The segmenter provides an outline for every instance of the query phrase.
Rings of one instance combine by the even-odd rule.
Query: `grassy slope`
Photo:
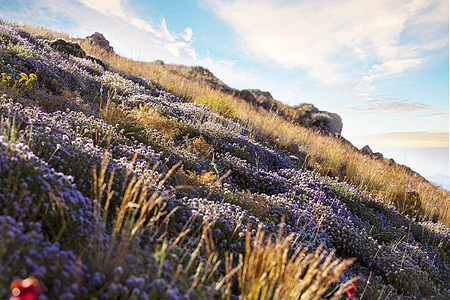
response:
[[[175,298],[186,292],[211,298],[223,274],[232,274],[232,267],[219,264],[215,273],[214,260],[251,252],[246,244],[247,223],[254,232],[260,223],[267,233],[277,234],[281,220],[285,221],[283,236],[290,235],[291,249],[297,249],[301,243],[315,249],[321,244],[329,252],[335,249],[337,257],[356,257],[357,261],[343,273],[343,280],[359,276],[357,295],[369,298],[392,298],[398,296],[417,298],[448,294],[449,258],[449,230],[443,223],[420,222],[401,214],[399,208],[422,219],[437,216],[449,225],[448,194],[399,167],[392,167],[361,155],[339,140],[321,136],[285,121],[275,115],[268,116],[238,99],[225,100],[219,108],[237,107],[239,114],[225,118],[200,105],[189,103],[195,99],[208,97],[212,92],[204,86],[183,80],[150,65],[103,53],[80,42],[87,52],[101,57],[110,64],[105,68],[90,60],[77,58],[52,50],[45,36],[58,35],[42,29],[26,29],[44,35],[41,39],[6,23],[1,28],[0,71],[12,76],[11,83],[2,83],[1,126],[0,155],[1,203],[0,238],[7,247],[0,254],[2,297],[7,297],[5,286],[16,276],[35,275],[42,281],[49,296],[74,295],[80,298],[97,293],[106,297],[158,297]],[[167,210],[179,206],[167,222],[146,219],[145,215],[155,215],[157,206],[161,211],[164,202]],[[27,88],[11,87],[21,73],[36,73],[38,79]],[[151,194],[158,191],[165,196],[151,198],[155,206],[144,208],[145,193]],[[235,293],[248,291],[244,274],[240,274],[241,288],[224,284]],[[183,164],[167,181],[162,180],[164,174],[179,161]],[[409,190],[418,191],[420,199],[407,198]],[[358,189],[324,174],[338,177],[356,185]],[[165,239],[153,231],[164,227]],[[249,273],[257,273],[254,264],[248,262]],[[100,202],[106,213],[97,210],[95,199]],[[215,219],[215,224],[204,224],[201,219]],[[178,185],[191,185],[190,189],[172,189]],[[203,267],[196,270],[190,266],[203,261]],[[198,253],[190,263],[186,253]],[[281,286],[287,286],[288,278],[280,277]],[[145,167],[159,164],[153,173]],[[395,200],[397,208],[389,204],[388,200]],[[383,197],[374,198],[366,194],[377,194]],[[133,175],[142,180],[134,184]],[[13,102],[31,105],[25,108]],[[167,92],[163,86],[182,99]]]
[[[450,226],[450,192],[444,190],[431,184],[421,176],[400,165],[392,165],[386,160],[381,161],[370,158],[358,152],[350,145],[337,138],[326,137],[291,123],[273,114],[268,115],[265,110],[256,108],[238,98],[231,98],[232,105],[240,111],[238,118],[241,124],[245,124],[250,131],[255,131],[255,138],[261,141],[267,141],[279,149],[290,150],[294,155],[298,153],[300,158],[307,157],[306,166],[319,172],[324,175],[334,176],[353,184],[369,194],[385,197],[386,201],[391,201],[403,212],[423,220],[438,219]],[[131,60],[114,54],[109,54],[89,45],[85,40],[76,39],[86,51],[104,59],[120,70],[136,76],[153,79],[159,82],[171,92],[189,101],[207,96],[211,91],[210,86],[197,82],[188,80],[184,77],[173,73],[167,70],[161,65]],[[420,197],[409,197],[411,191],[417,192]],[[215,91],[224,98],[229,96]],[[295,144],[301,147],[291,146]]]

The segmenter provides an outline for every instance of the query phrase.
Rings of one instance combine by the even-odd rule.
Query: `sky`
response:
[[[118,54],[138,60],[149,61],[160,59],[167,63],[205,66],[230,87],[239,89],[256,88],[270,92],[274,98],[288,104],[312,103],[321,110],[338,113],[343,119],[343,136],[359,148],[367,144],[374,150],[405,164],[427,177],[442,174],[450,176],[449,157],[449,2],[439,0],[179,0],[0,0],[0,17],[10,21],[17,21],[65,32],[74,37],[85,37],[97,31],[103,33]]]

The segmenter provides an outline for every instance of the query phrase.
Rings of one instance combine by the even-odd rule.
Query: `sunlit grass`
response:
[[[282,226],[275,241],[270,234],[267,238],[260,224],[253,241],[249,230],[247,233],[244,258],[242,263],[243,267],[238,273],[242,299],[248,300],[255,299],[318,299],[325,294],[331,284],[339,279],[341,273],[356,259],[333,259],[334,252],[328,254],[322,251],[321,246],[314,253],[308,253],[307,248],[299,247],[293,252],[290,248],[294,237],[294,233],[283,238],[281,234]],[[342,294],[356,278],[342,284],[331,299],[338,299]]]

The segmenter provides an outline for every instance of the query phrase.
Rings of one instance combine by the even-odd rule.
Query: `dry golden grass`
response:
[[[133,118],[136,123],[140,125],[147,126],[150,128],[156,129],[164,135],[166,139],[173,139],[176,129],[172,121],[160,115],[159,113],[152,109],[150,105],[146,104],[137,108],[133,108],[128,114],[128,118]]]
[[[450,226],[450,193],[429,183],[421,177],[398,165],[390,165],[386,162],[369,158],[354,150],[351,146],[336,138],[323,136],[288,121],[275,114],[271,114],[260,108],[255,108],[243,100],[235,97],[230,97],[228,101],[238,109],[240,122],[246,126],[255,137],[275,143],[277,148],[296,151],[294,144],[303,145],[306,150],[307,160],[306,165],[311,168],[315,168],[324,175],[336,176],[358,187],[369,194],[385,197],[386,201],[393,201],[399,209],[422,219],[438,218],[443,222]],[[203,83],[189,80],[181,75],[170,71],[161,64],[137,61],[119,56],[91,45],[84,39],[71,39],[78,42],[87,53],[105,60],[119,70],[138,76],[155,80],[161,84],[172,93],[188,101],[206,97],[212,92],[211,87]],[[35,33],[55,37],[70,38],[65,34],[55,32],[42,28],[33,28],[27,25],[27,29]],[[220,91],[213,91],[225,99],[230,96]],[[408,197],[410,190],[418,193],[419,197]]]
[[[197,98],[203,97],[213,90],[205,84],[197,82],[194,82],[181,75],[169,70],[160,64],[156,63],[137,61],[120,56],[113,53],[109,53],[98,47],[90,44],[84,39],[70,39],[71,41],[78,42],[85,51],[89,54],[107,61],[109,63],[120,70],[136,76],[153,79],[164,86],[168,91],[181,98],[186,100],[193,101]]]
[[[245,257],[241,261],[242,268],[238,270],[238,275],[241,292],[241,299],[245,300],[262,299],[320,299],[328,289],[330,284],[340,279],[340,274],[355,261],[355,259],[333,260],[333,252],[326,254],[320,247],[313,253],[307,253],[307,248],[299,247],[291,254],[291,245],[294,235],[293,233],[283,239],[280,227],[280,233],[274,242],[270,235],[266,239],[260,225],[252,242],[250,230],[247,230],[245,250]],[[330,299],[338,299],[356,278],[342,284]]]
[[[113,102],[108,100],[105,106],[104,107],[100,107],[99,112],[99,117],[101,118],[107,123],[111,125],[114,125],[118,123],[123,122],[131,121],[132,120],[128,118],[128,114],[127,110],[123,105],[119,104]]]
[[[38,27],[36,27],[22,23],[17,22],[16,24],[26,31],[31,33],[37,36],[42,36],[45,38],[49,39],[62,38],[67,40],[71,38],[70,37],[69,34],[52,30],[42,26]]]
[[[166,139],[173,139],[176,129],[173,122],[156,112],[148,105],[141,106],[137,108],[129,109],[122,104],[118,104],[108,100],[106,105],[99,110],[99,116],[107,123],[113,125],[118,123],[125,124],[131,123],[149,127],[150,128],[155,129],[163,134]]]
[[[211,159],[213,155],[214,151],[213,147],[207,143],[202,135],[201,135],[191,140],[191,146],[198,152],[199,156],[207,159]]]
[[[182,168],[178,170],[176,178],[179,185],[186,186],[203,185],[213,184],[217,182],[218,178],[218,176],[211,171],[202,170],[201,174],[197,174],[188,170],[187,172]]]

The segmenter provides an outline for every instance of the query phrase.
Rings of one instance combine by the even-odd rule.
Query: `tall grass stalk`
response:
[[[154,171],[157,166],[150,170],[148,165],[139,177],[135,176],[128,180],[129,173],[125,180],[126,184],[122,190],[121,197],[121,202],[117,206],[112,225],[112,231],[109,243],[108,252],[104,258],[104,268],[111,269],[120,264],[124,256],[127,252],[133,237],[141,233],[146,227],[151,226],[160,220],[168,212],[165,212],[164,195],[158,192],[158,187],[161,187],[173,172],[179,165],[178,163],[171,168],[163,179],[158,182],[159,177],[154,178]],[[110,208],[112,196],[115,192],[112,188],[114,178],[115,170],[111,170],[108,181],[106,181],[109,156],[106,152],[102,160],[99,170],[94,169],[93,173],[94,181],[94,196],[100,204],[98,213],[102,214],[101,219],[106,228],[109,224],[107,224],[108,215],[115,210]],[[135,155],[131,163],[133,163],[137,155]],[[114,258],[112,255],[113,249],[115,253]],[[153,188],[155,191],[150,193]],[[103,208],[103,212],[99,209]]]
[[[261,299],[319,299],[328,289],[331,284],[339,279],[341,273],[356,259],[333,260],[334,252],[327,254],[323,251],[321,246],[313,253],[309,253],[307,248],[299,247],[292,252],[291,247],[294,233],[282,238],[282,225],[275,241],[270,234],[267,238],[260,224],[251,245],[252,238],[249,230],[247,230],[245,249],[245,257],[240,259],[243,267],[238,273],[242,300]],[[331,299],[337,299],[355,279],[341,285]]]

